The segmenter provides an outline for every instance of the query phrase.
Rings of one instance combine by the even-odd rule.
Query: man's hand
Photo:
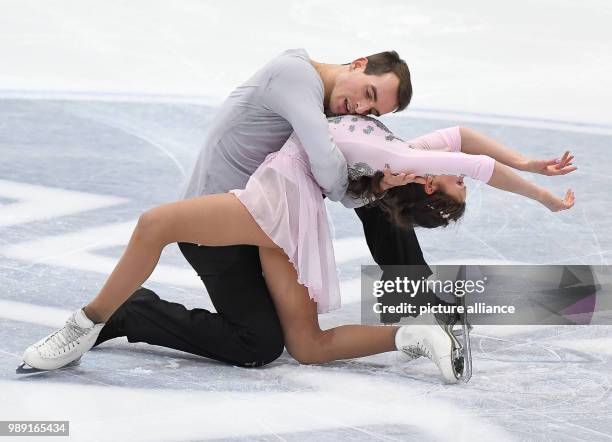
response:
[[[390,168],[387,167],[383,170],[384,176],[380,183],[383,192],[397,186],[402,186],[411,183],[416,183],[425,184],[425,179],[414,174],[405,173],[395,174],[392,173]]]
[[[577,167],[572,165],[572,160],[575,156],[570,155],[570,151],[566,151],[560,160],[559,159],[545,160],[540,160],[530,159],[525,161],[521,168],[521,170],[550,176],[563,175],[567,174],[577,169]]]

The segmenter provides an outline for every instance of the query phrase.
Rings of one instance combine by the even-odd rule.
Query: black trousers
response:
[[[136,291],[111,317],[103,328],[95,345],[119,336],[126,336],[129,342],[143,342],[179,350],[235,365],[245,367],[260,366],[271,362],[280,356],[284,348],[283,334],[277,314],[263,278],[257,246],[208,247],[185,243],[179,243],[180,250],[204,283],[217,313],[198,308],[188,309],[180,304],[163,300],[149,289],[143,288]],[[401,229],[390,223],[378,208],[357,208],[356,212],[363,223],[366,239],[374,259],[380,266],[399,264],[426,264],[413,229]],[[398,322],[393,318],[386,318],[385,322]]]
[[[394,281],[397,277],[402,278],[406,277],[412,280],[417,280],[428,277],[433,273],[425,261],[417,238],[413,228],[400,228],[390,222],[385,214],[378,208],[364,208],[356,209],[357,214],[362,222],[367,243],[374,260],[382,270],[381,281]],[[385,293],[379,300],[383,305],[396,306],[407,301],[419,308],[423,304],[440,302],[433,294],[421,291],[410,298],[406,294],[391,291]],[[418,313],[411,315],[385,312],[380,314],[380,322],[387,324],[398,323],[402,317],[411,316],[418,316]]]

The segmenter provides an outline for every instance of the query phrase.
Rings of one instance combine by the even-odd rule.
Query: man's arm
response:
[[[347,164],[345,159],[330,134],[327,120],[323,112],[323,92],[320,81],[316,72],[302,60],[292,58],[273,75],[264,92],[263,100],[265,105],[272,111],[284,118],[291,124],[308,156],[314,178],[327,196],[334,201],[340,201],[345,195],[348,183]]]

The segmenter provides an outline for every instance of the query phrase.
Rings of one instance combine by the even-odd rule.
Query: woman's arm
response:
[[[573,192],[569,188],[563,200],[557,197],[549,191],[539,186],[524,179],[514,172],[508,167],[496,161],[494,166],[493,173],[487,184],[493,187],[528,197],[541,203],[552,211],[556,211],[568,209],[572,207],[575,200]]]
[[[429,175],[458,175],[468,176],[497,188],[531,198],[542,203],[551,210],[558,210],[571,207],[574,197],[562,200],[536,185],[525,180],[515,173],[507,166],[485,154],[468,154],[459,150],[462,143],[460,127],[443,129],[408,142],[401,141],[369,120],[344,118],[331,125],[331,131],[346,159],[349,169],[349,176],[357,174],[371,175],[378,170],[383,170],[388,163],[393,173],[409,171],[421,177]]]
[[[490,180],[486,181],[488,185],[533,199],[541,203],[551,210],[556,211],[571,208],[575,199],[572,191],[568,190],[563,201],[547,190],[523,179],[504,163],[518,166],[523,170],[542,173],[549,175],[565,174],[576,169],[571,163],[572,156],[567,152],[559,162],[542,160],[530,160],[495,141],[469,128],[455,127],[437,131],[409,141],[410,147],[422,150],[471,153],[479,156],[484,155],[495,160]],[[552,173],[547,173],[546,168],[552,169]]]
[[[571,172],[577,169],[571,162],[574,157],[567,150],[561,159],[542,160],[531,159],[505,146],[497,141],[482,134],[472,129],[464,127],[460,127],[461,141],[461,151],[470,154],[483,154],[495,159],[499,162],[518,170],[525,171],[547,175],[563,175]]]
[[[461,141],[461,151],[470,154],[483,154],[495,159],[498,162],[519,170],[523,170],[522,168],[527,161],[527,158],[518,152],[514,151],[493,139],[486,136],[472,129],[464,127],[460,127]]]
[[[523,166],[534,160],[529,160],[499,143],[471,129],[460,127],[455,127],[436,131],[409,141],[408,144],[413,148],[421,150],[471,153],[475,155],[485,155],[492,159],[497,154],[490,179],[486,182],[490,186],[531,198],[541,203],[551,210],[555,211],[570,208],[573,204],[573,192],[568,199],[569,191],[566,195],[567,200],[561,200],[547,190],[527,181],[517,174],[500,159],[512,164]],[[571,160],[566,153],[559,165],[563,166]],[[471,152],[466,152],[465,145],[474,146],[481,146],[483,149],[466,149]]]
[[[411,173],[421,177],[429,175],[441,175],[466,176],[484,182],[489,181],[493,172],[495,160],[485,155],[470,155],[459,151],[460,136],[458,127],[441,130],[420,138],[422,145],[418,145],[412,141],[405,142],[372,127],[372,125],[362,124],[358,119],[353,130],[345,130],[341,125],[333,126],[331,131],[337,143],[345,157],[349,168],[349,177],[353,179],[357,175],[372,175],[377,171],[383,171],[387,164],[393,173]],[[444,140],[456,140],[444,150],[437,148],[448,141]]]

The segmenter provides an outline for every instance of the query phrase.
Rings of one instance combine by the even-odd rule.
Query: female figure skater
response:
[[[174,242],[187,242],[210,246],[245,244],[258,246],[265,279],[280,319],[288,352],[301,363],[321,363],[340,359],[355,358],[398,349],[413,357],[425,355],[434,361],[448,382],[457,382],[459,375],[453,365],[454,339],[439,326],[382,326],[346,325],[327,330],[320,330],[317,315],[340,307],[340,291],[329,228],[321,190],[312,176],[308,158],[294,132],[279,152],[271,153],[250,178],[245,189],[179,201],[151,209],[141,215],[127,247],[114,270],[96,297],[70,317],[64,327],[28,347],[24,354],[24,362],[37,369],[56,369],[77,360],[93,346],[100,331],[112,313],[152,274],[164,246]],[[445,226],[464,214],[466,193],[463,177],[468,176],[498,188],[536,200],[552,211],[570,209],[574,203],[574,193],[569,189],[563,199],[515,174],[510,168],[487,155],[462,153],[462,134],[470,130],[457,127],[441,130],[407,142],[400,140],[376,119],[349,115],[329,119],[330,132],[347,160],[351,195],[379,204],[395,222],[431,227]],[[383,170],[395,171],[410,170],[419,177],[415,183],[391,189],[386,193],[379,189]],[[568,151],[560,161],[540,161],[533,171],[550,175],[564,174],[576,170]]]

